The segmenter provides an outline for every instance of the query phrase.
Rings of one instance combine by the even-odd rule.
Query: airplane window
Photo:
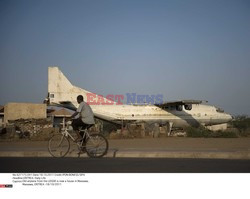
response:
[[[220,113],[224,113],[224,110],[220,108],[217,108],[216,111]]]
[[[165,107],[166,111],[167,110],[171,108],[168,106]]]
[[[54,94],[50,94],[50,98],[54,98]]]

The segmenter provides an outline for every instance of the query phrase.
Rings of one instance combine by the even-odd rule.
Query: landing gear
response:
[[[173,122],[168,122],[166,125],[166,130],[167,128],[166,132],[168,136],[171,136],[171,129],[172,131]]]

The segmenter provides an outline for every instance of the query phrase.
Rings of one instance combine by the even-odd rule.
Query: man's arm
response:
[[[80,114],[81,110],[82,111],[84,104],[85,103],[80,103],[79,107],[77,109],[72,115],[70,118],[71,119],[73,119],[76,115]],[[81,118],[81,115],[78,116]]]
[[[70,119],[72,119],[77,115],[80,113],[76,111],[71,115]]]

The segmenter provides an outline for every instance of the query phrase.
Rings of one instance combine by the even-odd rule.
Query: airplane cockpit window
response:
[[[220,113],[224,113],[224,110],[220,108],[216,108],[216,111]]]
[[[49,96],[50,98],[54,98],[54,94],[50,94]]]
[[[191,110],[192,108],[192,104],[185,104],[184,106],[185,110]]]
[[[183,106],[181,105],[177,105],[176,108],[177,111],[182,111],[183,110]]]
[[[164,108],[162,109],[167,110],[171,110],[170,106],[164,106]]]

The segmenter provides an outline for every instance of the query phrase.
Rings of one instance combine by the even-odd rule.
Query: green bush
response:
[[[186,129],[187,135],[187,137],[210,137],[210,132],[209,130],[204,128],[205,127],[194,128],[196,127],[189,127]]]
[[[250,128],[247,128],[249,129],[239,131],[239,136],[242,137],[250,137]]]
[[[234,120],[229,123],[235,128],[239,130],[239,135],[242,137],[246,137],[250,136],[250,118],[246,116],[242,115],[240,116],[236,116]]]
[[[211,138],[236,138],[238,137],[237,133],[228,131],[230,132],[224,131],[226,132],[219,131],[213,132],[206,128],[201,126],[201,127],[196,128],[192,127],[188,127],[186,130],[187,134],[187,137],[191,137],[198,138],[196,137]]]

